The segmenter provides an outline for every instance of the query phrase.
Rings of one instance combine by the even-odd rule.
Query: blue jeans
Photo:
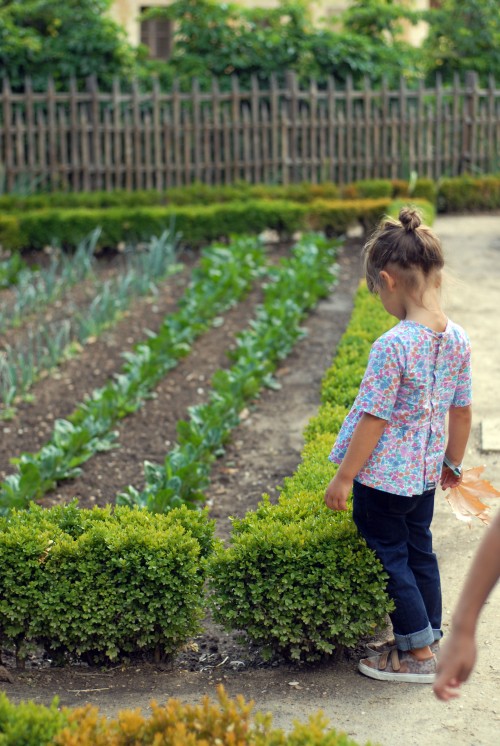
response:
[[[405,497],[378,490],[354,481],[353,519],[360,533],[370,548],[374,550],[389,577],[387,591],[395,603],[395,609],[390,615],[397,647],[403,651],[426,646],[441,638],[442,602],[439,570],[436,556],[432,550],[432,536],[430,530],[434,506],[434,489],[417,496]]]

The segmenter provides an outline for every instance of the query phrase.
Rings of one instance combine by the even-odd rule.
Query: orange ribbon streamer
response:
[[[480,476],[484,470],[485,466],[479,466],[464,471],[462,480],[458,486],[449,490],[445,497],[451,507],[453,512],[458,519],[465,522],[470,523],[474,517],[486,524],[490,523],[490,507],[482,501],[492,497],[500,498],[500,492],[487,481]]]

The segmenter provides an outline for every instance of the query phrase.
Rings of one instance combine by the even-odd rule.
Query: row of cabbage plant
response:
[[[319,299],[327,295],[333,282],[333,263],[338,243],[310,233],[303,237],[293,248],[292,255],[270,271],[270,278],[264,290],[264,300],[247,329],[238,335],[236,349],[231,355],[234,364],[228,369],[221,369],[213,375],[211,392],[207,403],[189,407],[189,420],[178,422],[178,443],[167,455],[163,464],[157,465],[145,462],[145,488],[140,492],[131,486],[117,497],[118,504],[139,505],[155,512],[165,512],[184,503],[193,506],[204,500],[203,490],[208,485],[210,466],[216,456],[220,454],[231,430],[239,424],[239,414],[248,401],[256,397],[263,386],[274,387],[276,383],[272,376],[280,360],[288,355],[296,342],[305,333],[300,325],[307,311],[316,305]]]

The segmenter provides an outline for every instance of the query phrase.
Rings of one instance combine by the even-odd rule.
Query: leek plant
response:
[[[16,252],[7,259],[0,262],[0,290],[8,288],[18,283],[22,274],[32,275],[32,271],[28,266],[19,253]]]
[[[67,290],[85,279],[93,272],[95,248],[101,232],[101,228],[97,228],[81,242],[73,256],[69,256],[61,252],[57,252],[50,262],[48,267],[40,269],[36,274],[31,272],[21,272],[18,276],[18,281],[15,288],[13,302],[0,307],[0,333],[11,327],[18,326],[27,314],[37,311],[53,302]]]
[[[72,313],[71,318],[56,322],[47,327],[43,320],[32,330],[18,347],[6,347],[0,354],[0,401],[3,405],[0,416],[4,419],[12,416],[16,399],[25,396],[42,372],[53,368],[73,351],[75,343],[84,344],[91,337],[95,337],[118,320],[136,296],[157,291],[157,284],[182,267],[177,261],[177,242],[169,232],[165,231],[159,238],[153,237],[143,252],[135,251],[128,256],[126,269],[111,280],[103,281],[95,280],[95,295],[88,306]]]

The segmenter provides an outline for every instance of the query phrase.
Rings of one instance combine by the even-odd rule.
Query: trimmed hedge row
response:
[[[272,727],[272,715],[259,713],[252,717],[253,704],[246,702],[241,695],[231,700],[220,685],[217,690],[217,702],[212,702],[206,695],[199,705],[185,704],[176,699],[170,699],[164,706],[151,703],[151,714],[147,718],[138,710],[122,710],[115,719],[109,720],[100,715],[98,708],[89,705],[83,708],[58,710],[56,699],[49,708],[30,702],[13,705],[0,693],[0,743],[4,746],[98,746],[128,746],[133,743],[145,746],[206,746],[213,744],[224,746],[356,746],[356,742],[343,733],[328,729],[328,724],[321,712],[309,717],[306,723],[295,722],[290,734]]]
[[[263,200],[308,203],[319,200],[395,199],[424,199],[438,206],[440,213],[474,210],[500,210],[500,174],[474,177],[470,175],[450,178],[444,177],[437,182],[425,177],[414,181],[379,179],[359,181],[340,187],[328,181],[320,184],[305,183],[286,185],[253,185],[241,182],[225,186],[208,186],[200,183],[162,191],[153,190],[129,192],[125,191],[78,193],[51,193],[25,196],[11,195],[0,196],[0,211],[3,215],[41,210],[80,209],[107,209],[111,208],[132,209],[143,207],[169,207],[206,206],[230,202]]]
[[[9,195],[0,196],[0,212],[28,211],[53,208],[83,208],[96,209],[116,207],[129,208],[159,206],[182,206],[203,205],[244,200],[272,200],[309,202],[319,199],[349,199],[407,197],[425,198],[434,203],[436,195],[436,183],[429,179],[419,179],[412,185],[405,181],[375,180],[359,181],[341,188],[331,182],[313,184],[308,182],[286,185],[254,185],[244,182],[237,182],[231,185],[217,186],[210,186],[200,183],[187,186],[169,189],[165,191],[152,190],[74,193],[69,192],[49,193],[25,196]]]
[[[475,177],[468,176],[453,178],[442,178],[439,183],[439,190],[437,200],[438,212],[446,213],[476,211],[500,210],[500,175],[493,176]]]
[[[122,242],[136,242],[144,240],[175,224],[175,230],[181,234],[185,242],[195,246],[235,234],[248,233],[259,233],[268,228],[290,235],[296,231],[305,229],[322,230],[332,235],[341,235],[351,224],[360,221],[376,223],[381,213],[387,208],[389,200],[347,201],[316,201],[309,204],[289,201],[242,201],[202,206],[158,207],[91,209],[66,209],[35,211],[0,217],[0,242],[4,247],[14,249],[26,248],[39,249],[51,244],[56,238],[63,247],[70,248],[74,246],[97,225],[101,227],[100,246],[115,246]]]
[[[272,505],[266,495],[257,509],[234,523],[231,544],[227,549],[219,545],[208,561],[211,593],[210,602],[216,620],[229,629],[245,630],[249,637],[264,647],[268,655],[279,653],[289,658],[313,660],[341,646],[353,647],[383,621],[392,604],[385,591],[386,576],[374,555],[357,532],[350,512],[334,514],[324,506],[323,493],[336,468],[327,458],[337,432],[358,390],[372,342],[391,325],[390,318],[381,305],[365,288],[358,292],[352,319],[341,341],[332,367],[325,377],[323,392],[324,405],[307,429],[307,439],[302,462],[294,476],[285,480],[278,504]]]
[[[389,198],[355,200],[317,200],[307,203],[284,201],[259,200],[234,202],[206,206],[121,208],[97,209],[73,209],[43,210],[0,216],[0,244],[9,249],[40,249],[56,240],[65,248],[73,248],[98,225],[101,229],[98,246],[115,246],[123,242],[137,242],[149,239],[151,235],[160,235],[162,231],[175,225],[175,230],[181,234],[185,243],[195,246],[241,233],[259,233],[268,228],[288,236],[297,231],[322,231],[329,237],[342,235],[354,224],[361,224],[365,231],[370,232],[392,203]],[[420,200],[413,200],[423,206],[429,204]]]
[[[43,646],[49,656],[60,661],[72,655],[93,663],[146,654],[159,660],[179,649],[190,637],[198,632],[204,604],[205,557],[212,551],[214,522],[207,519],[206,512],[191,511],[184,507],[172,510],[167,516],[126,508],[82,510],[73,504],[45,509],[35,505],[24,511],[14,511],[7,517],[0,519],[0,647],[15,647],[18,666],[22,667],[29,648],[35,644]]]

